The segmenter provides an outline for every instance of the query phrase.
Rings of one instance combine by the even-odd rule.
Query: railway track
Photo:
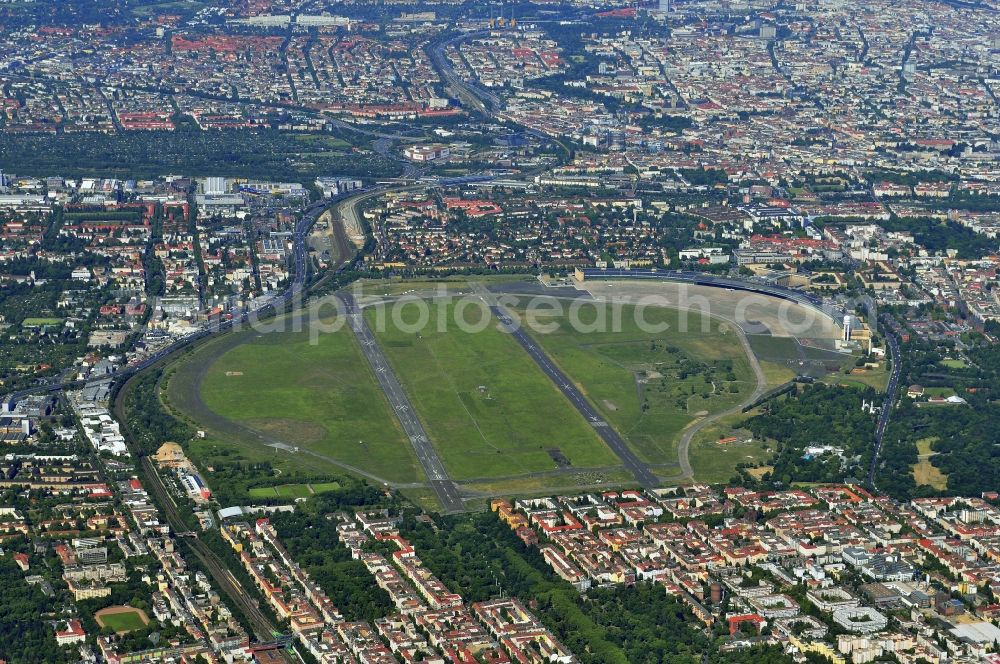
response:
[[[276,625],[261,611],[257,604],[238,583],[229,570],[223,565],[214,551],[195,536],[184,539],[199,560],[206,568],[218,588],[228,596],[240,609],[248,619],[258,639],[265,641],[272,640],[274,635],[278,630]],[[185,532],[187,528],[172,501],[152,461],[147,457],[142,457],[141,462],[149,479],[148,485],[156,496],[158,505],[163,509],[168,522],[175,533]]]
[[[212,579],[216,587],[246,616],[257,639],[266,642],[273,640],[275,634],[279,631],[276,625],[262,612],[257,603],[235,579],[229,570],[209,547],[195,536],[184,539]],[[139,461],[143,474],[147,480],[144,484],[151,493],[155,503],[163,513],[174,534],[187,532],[189,529],[151,459],[141,453],[137,446],[124,414],[124,402],[131,378],[118,393],[114,406],[115,415],[121,424],[123,433],[132,453]]]

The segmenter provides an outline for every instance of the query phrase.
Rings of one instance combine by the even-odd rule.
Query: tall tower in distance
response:
[[[659,0],[659,11],[665,14],[670,11],[670,0]]]

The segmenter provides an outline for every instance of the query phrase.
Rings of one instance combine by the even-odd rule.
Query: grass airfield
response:
[[[473,507],[490,496],[630,484],[617,458],[514,340],[500,331],[487,310],[465,305],[464,320],[480,331],[466,333],[456,325],[456,302],[440,296],[471,296],[474,290],[465,279],[454,277],[441,280],[363,280],[353,287],[378,342],[414,406],[450,476],[468,491]],[[230,445],[249,461],[273,460],[288,474],[287,487],[258,487],[249,497],[288,497],[318,485],[315,474],[352,472],[402,487],[428,508],[425,476],[349,329],[317,335],[311,344],[308,326],[303,332],[248,333],[192,355],[169,382],[170,405],[197,424],[231,422],[252,435],[224,435],[208,426],[211,445],[191,445],[195,459],[201,446],[219,455]],[[665,479],[677,474],[678,439],[686,429],[710,415],[741,405],[757,387],[753,370],[735,326],[739,294],[705,287],[684,293],[671,283],[587,282],[575,288],[547,289],[530,277],[475,278],[506,293],[509,312],[528,320],[528,296],[554,295],[620,302],[620,326],[611,330],[580,329],[566,311],[532,311],[542,326],[529,332],[641,458]],[[811,361],[830,362],[836,358],[828,349],[840,331],[827,318],[792,332],[785,328],[776,300],[748,309],[749,340],[761,362],[768,386],[791,379],[805,347]],[[726,481],[738,463],[766,459],[766,446],[756,443],[721,446],[714,442],[741,419],[728,416],[697,433],[689,450],[697,481]],[[427,302],[429,324],[414,331],[417,307],[400,305],[394,318],[388,309],[401,300]],[[636,323],[635,303],[651,296],[659,298],[642,311],[645,321],[663,328],[652,332]],[[581,304],[572,318],[590,329],[597,315],[591,304]],[[691,306],[693,296],[706,296],[709,310]],[[438,330],[438,319],[450,322]]]

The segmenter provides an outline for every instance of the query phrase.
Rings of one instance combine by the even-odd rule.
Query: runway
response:
[[[625,468],[634,476],[637,483],[645,488],[657,488],[661,483],[644,462],[637,457],[618,433],[608,422],[604,420],[573,383],[551,360],[532,338],[519,326],[514,323],[511,318],[496,302],[492,295],[482,285],[477,285],[476,289],[505,330],[513,337],[594,429],[604,442],[621,460]]]
[[[352,295],[339,292],[338,297],[343,302],[349,325],[369,363],[379,384],[411,444],[431,486],[434,490],[445,512],[462,512],[465,508],[458,488],[448,475],[438,455],[408,398],[374,337]]]

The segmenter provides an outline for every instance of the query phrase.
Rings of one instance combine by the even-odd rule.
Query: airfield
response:
[[[744,418],[743,407],[800,374],[839,380],[840,370],[855,358],[835,348],[842,331],[831,319],[776,298],[671,282],[593,281],[550,287],[531,277],[475,279],[363,281],[339,298],[346,324],[332,327],[330,319],[301,313],[299,331],[239,332],[210,343],[173,367],[164,392],[172,410],[205,433],[192,444],[192,455],[208,463],[224,458],[269,463],[288,476],[350,473],[398,490],[427,507],[452,511],[482,507],[492,496],[728,479],[738,464],[763,460],[768,450],[759,441],[722,447],[716,443]],[[615,325],[599,325],[602,316],[615,319]]]

